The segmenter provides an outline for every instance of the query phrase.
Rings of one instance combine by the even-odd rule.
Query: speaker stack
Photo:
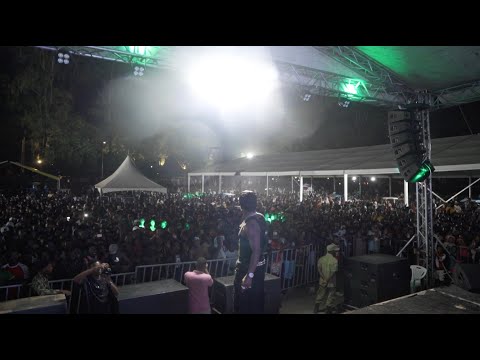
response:
[[[229,314],[233,313],[233,292],[234,276],[216,278],[214,284],[214,293],[213,306],[216,311],[223,314]],[[280,307],[281,280],[279,277],[269,274],[265,274],[264,291],[264,313],[269,314],[278,314]]]
[[[456,285],[468,291],[476,293],[480,293],[480,264],[456,264],[454,271],[454,281]]]
[[[407,259],[401,258],[394,256],[381,254],[368,255],[346,258],[344,267],[345,275],[344,294],[346,303],[356,307],[363,307],[409,294],[410,288],[411,270]]]
[[[395,159],[396,159],[400,173],[406,182],[421,182],[431,174],[435,170],[427,155],[427,144],[424,143],[423,128],[421,118],[421,111],[389,111],[388,117],[389,136]]]

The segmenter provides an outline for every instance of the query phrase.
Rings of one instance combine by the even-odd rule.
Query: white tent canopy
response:
[[[154,192],[167,193],[167,189],[164,187],[148,179],[137,169],[129,156],[128,156],[113,174],[94,186],[102,193],[105,193],[123,191],[149,191]]]

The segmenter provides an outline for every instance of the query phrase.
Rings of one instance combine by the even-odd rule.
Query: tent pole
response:
[[[473,198],[472,197],[472,185],[471,187],[472,181],[472,177],[469,177],[469,199]]]
[[[303,176],[300,176],[300,202],[303,202]]]

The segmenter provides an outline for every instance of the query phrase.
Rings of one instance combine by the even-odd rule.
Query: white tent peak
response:
[[[167,189],[164,187],[152,181],[143,175],[135,166],[129,155],[128,154],[123,162],[113,174],[95,185],[95,187],[102,193],[122,191],[147,191],[167,193]]]

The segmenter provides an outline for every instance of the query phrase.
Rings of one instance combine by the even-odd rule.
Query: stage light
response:
[[[254,156],[254,154],[252,153],[247,153],[246,156],[247,159],[252,159]]]
[[[168,222],[165,220],[163,220],[160,225],[162,229],[166,229],[168,225]]]
[[[134,75],[136,76],[140,76],[140,77],[144,75],[144,69],[145,71],[144,67],[140,66],[135,66],[134,69]]]
[[[350,101],[346,99],[339,99],[338,104],[341,107],[348,108],[350,104]]]
[[[352,178],[353,181],[356,181],[357,179],[356,175],[355,177],[354,175]]]
[[[139,227],[141,228],[145,228],[145,220],[146,219],[142,218],[141,217]]]
[[[375,177],[371,177],[370,179],[372,182],[376,181],[376,178]]]
[[[168,157],[169,156],[161,154],[160,156],[159,163],[160,166],[164,166]]]
[[[187,79],[194,93],[207,103],[213,106],[219,107],[223,111],[230,111],[243,110],[255,105],[264,103],[269,99],[272,92],[278,85],[278,76],[277,72],[273,66],[267,62],[263,61],[256,61],[249,58],[224,54],[218,54],[196,59],[195,63],[188,69]]]
[[[37,163],[40,164],[44,163],[43,162],[41,159],[37,159]]]
[[[429,175],[435,171],[435,169],[431,163],[427,160],[422,164],[417,172],[411,179],[410,182],[414,183],[417,182],[421,182],[425,180]]]
[[[106,141],[103,141],[103,144],[106,145]]]
[[[68,65],[70,61],[70,54],[67,52],[61,50],[61,51],[58,52],[58,60],[57,58],[58,63]]]
[[[84,213],[84,217],[86,218],[90,215],[88,213]]]
[[[153,168],[153,165],[151,165],[150,168]]]

